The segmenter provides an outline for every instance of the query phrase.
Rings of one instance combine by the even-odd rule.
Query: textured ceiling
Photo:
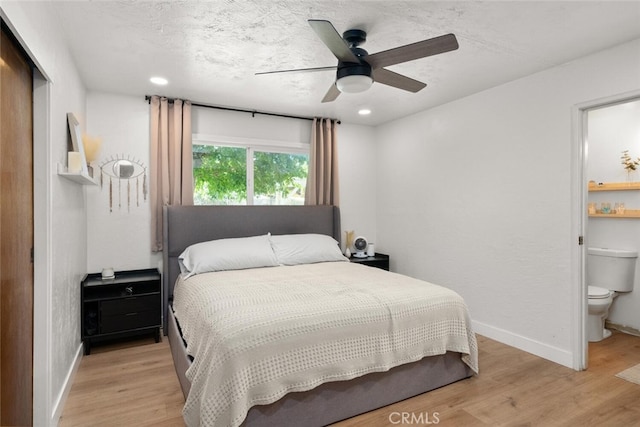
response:
[[[75,2],[57,1],[51,4],[61,23],[80,73],[88,89],[141,96],[155,94],[188,99],[194,102],[288,114],[335,117],[349,123],[378,124],[442,104],[618,44],[640,37],[640,1],[539,1],[533,2],[511,1],[328,1],[219,0],[215,1],[123,1]],[[333,71],[255,76],[255,72],[336,65],[337,61],[307,23],[308,19],[329,19],[340,33],[351,28],[363,29],[369,34],[364,49],[372,53],[448,33],[456,34],[460,46],[458,50],[393,66],[389,69],[427,83],[426,88],[415,94],[378,84],[361,94],[343,94],[333,103],[321,104],[321,100],[335,78]],[[170,84],[160,88],[148,82],[153,75],[166,77]],[[358,117],[357,109],[368,106],[373,112],[369,117]]]

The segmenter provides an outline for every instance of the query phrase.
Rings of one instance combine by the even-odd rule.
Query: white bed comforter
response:
[[[351,379],[371,372],[386,371],[393,367],[450,351],[463,353],[463,361],[477,373],[477,347],[466,305],[458,294],[446,288],[408,277],[361,265],[345,262],[315,264],[208,273],[177,281],[174,293],[174,310],[188,344],[187,351],[195,360],[186,375],[191,382],[191,388],[182,413],[188,426],[239,426],[242,422],[251,406],[275,402],[288,392],[309,390],[325,382]]]

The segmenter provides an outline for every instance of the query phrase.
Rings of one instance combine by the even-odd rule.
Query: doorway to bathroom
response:
[[[602,247],[633,251],[640,251],[640,91],[629,93],[585,103],[576,107],[575,126],[578,136],[580,168],[578,173],[581,213],[581,234],[583,243],[580,247],[580,288],[577,292],[576,331],[576,367],[586,369],[588,365],[589,349],[588,310],[586,266],[588,262],[587,247]],[[635,314],[640,306],[640,262],[636,267],[634,292],[625,293],[615,299],[608,312],[606,326],[626,333],[640,334],[640,319]]]

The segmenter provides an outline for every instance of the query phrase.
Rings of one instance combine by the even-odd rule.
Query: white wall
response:
[[[55,20],[55,13],[51,4],[1,1],[1,14],[8,22],[14,33],[50,83],[37,84],[34,89],[34,120],[36,124],[34,131],[35,254],[34,317],[34,425],[55,425],[62,409],[64,394],[70,385],[69,379],[80,358],[80,281],[86,270],[86,252],[87,244],[84,187],[57,176],[57,163],[67,164],[67,112],[74,112],[82,122],[85,117],[85,91]]]
[[[340,124],[338,131],[340,187],[340,201],[342,230],[353,230],[356,236],[361,235],[367,238],[369,243],[375,243],[376,252],[386,253],[384,245],[379,245],[377,240],[378,232],[376,203],[377,199],[377,186],[379,182],[376,166],[376,158],[375,129],[367,126],[347,124]],[[342,240],[344,245],[345,238],[343,231]]]
[[[142,191],[142,182],[131,181],[130,198],[127,203],[127,182],[119,183],[113,179],[112,198],[112,209],[110,210],[109,176],[104,174],[103,185],[87,188],[87,215],[88,235],[87,272],[98,273],[105,267],[112,267],[117,271],[141,269],[158,267],[158,262],[162,259],[161,254],[151,252],[151,212],[148,195],[146,201]],[[142,97],[136,97],[90,92],[87,97],[87,108],[88,116],[86,132],[93,137],[101,138],[102,142],[98,158],[94,163],[94,175],[99,183],[100,166],[111,167],[113,159],[122,158],[134,159],[149,167],[150,156],[149,145],[149,103]]]
[[[633,159],[640,157],[640,100],[603,108],[588,112],[588,152],[586,178],[598,182],[624,182],[628,179],[620,158],[623,150],[628,150]],[[623,219],[589,218],[587,232],[587,245],[597,247],[604,247],[640,251],[640,219]],[[621,294],[615,299],[609,313],[608,320],[618,325],[640,330],[640,319],[637,314],[640,306],[640,263],[636,263],[636,270],[634,292]],[[639,191],[616,191],[614,192],[597,192],[589,193],[589,202],[610,202],[612,207],[617,202],[624,202],[627,209],[640,209]],[[635,173],[634,181],[640,181],[640,171]]]
[[[88,235],[87,267],[89,272],[98,272],[104,267],[113,267],[117,270],[157,267],[161,257],[150,252],[150,210],[148,202],[138,208],[109,210],[109,195],[108,186],[87,188],[87,213]],[[338,126],[339,161],[341,185],[341,206],[343,230],[352,229],[374,241],[376,234],[375,201],[375,174],[370,173],[375,163],[375,151],[373,128],[365,126],[343,124]],[[102,148],[97,164],[103,163],[113,156],[132,156],[149,165],[149,105],[143,98],[92,92],[87,96],[87,134],[102,138]],[[192,130],[194,134],[216,135],[221,137],[242,138],[299,142],[309,143],[311,125],[310,121],[250,114],[198,107],[193,107],[192,112]],[[361,175],[361,165],[365,167],[368,173]]]
[[[377,141],[377,168],[378,172],[377,215],[378,243],[390,252],[392,267],[397,271],[450,287],[460,293],[467,301],[478,332],[568,366],[572,366],[572,312],[577,302],[572,300],[578,286],[574,253],[578,236],[571,233],[579,219],[572,217],[572,165],[577,163],[572,153],[571,107],[578,103],[640,88],[640,39],[564,65],[550,69],[379,127]]]
[[[225,137],[253,139],[271,141],[301,142],[309,144],[310,138],[311,122],[307,120],[293,119],[259,114],[253,115],[249,113],[202,107],[192,107],[192,133]]]

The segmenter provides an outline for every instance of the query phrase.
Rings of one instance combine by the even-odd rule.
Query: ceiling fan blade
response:
[[[337,66],[329,66],[325,67],[319,67],[300,69],[280,70],[276,71],[260,72],[255,73],[255,75],[273,74],[278,73],[302,72],[304,72],[329,71],[327,70],[335,71],[337,68]]]
[[[425,40],[411,44],[368,55],[365,60],[375,69],[389,66],[454,50],[458,49],[459,45],[454,34],[445,35]]]
[[[380,68],[373,70],[373,77],[375,82],[380,83],[415,93],[426,87],[426,84],[421,82],[383,68]]]
[[[309,24],[323,42],[340,61],[345,62],[360,63],[360,61],[356,55],[350,50],[348,45],[330,22],[326,20],[308,20]]]
[[[335,100],[340,94],[341,93],[338,89],[335,83],[331,85],[331,86],[327,92],[322,100],[322,103],[331,102]]]

